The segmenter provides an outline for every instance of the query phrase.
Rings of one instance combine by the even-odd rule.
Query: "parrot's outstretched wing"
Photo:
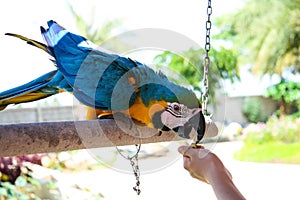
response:
[[[23,85],[16,87],[0,93],[0,110],[1,110],[5,109],[8,105],[12,104],[16,104],[35,101],[36,100],[42,99],[58,93],[66,90],[70,90],[71,88],[66,85],[68,84],[64,83],[63,76],[56,70],[43,75],[36,79]],[[61,87],[58,86],[60,85]]]

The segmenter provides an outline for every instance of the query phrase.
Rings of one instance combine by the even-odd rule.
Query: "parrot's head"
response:
[[[174,130],[180,137],[190,139],[194,129],[197,134],[196,143],[200,142],[204,135],[206,129],[205,126],[205,120],[202,111],[201,104],[193,91],[169,81],[167,77],[160,71],[156,74],[152,69],[140,66],[132,70],[135,74],[134,79],[135,80],[132,85],[142,85],[138,89],[138,95],[140,96],[143,103],[148,109],[151,122],[150,121],[151,126],[159,130],[164,131]]]
[[[153,114],[152,119],[152,123],[154,127],[163,131],[173,130],[176,133],[181,137],[185,138],[190,139],[192,131],[195,130],[197,134],[196,144],[197,142],[198,144],[203,137],[205,132],[205,120],[202,111],[201,106],[193,107],[188,107],[187,105],[176,102],[167,102],[167,106],[163,109]]]

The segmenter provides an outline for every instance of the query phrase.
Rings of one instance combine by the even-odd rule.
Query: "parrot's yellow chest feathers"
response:
[[[153,123],[152,125],[151,119],[153,115],[154,114],[159,111],[165,110],[167,106],[167,102],[163,101],[156,101],[150,102],[148,106],[144,105],[141,98],[137,97],[135,102],[134,103],[128,110],[122,111],[121,112],[126,115],[131,117],[133,119],[143,123],[144,124],[150,127],[153,127]],[[89,107],[87,107],[87,118],[85,119],[90,120],[95,119],[100,116],[110,115],[114,113],[111,111],[105,111]],[[119,112],[121,111],[116,111]]]
[[[163,101],[156,101],[150,102],[148,106],[145,106],[143,103],[141,98],[139,97],[138,96],[136,100],[134,103],[129,109],[129,113],[131,117],[132,118],[145,124],[150,127],[153,127],[151,120],[151,118],[153,115],[155,113],[159,111],[165,110],[167,106],[167,102]]]
[[[155,101],[151,102],[147,107],[142,101],[141,97],[137,97],[133,105],[127,110],[121,111],[116,111],[122,113],[133,119],[143,123],[144,124],[150,127],[154,127],[151,121],[153,114],[159,111],[165,110],[167,106],[167,102],[163,101]],[[86,118],[88,120],[97,119],[97,117],[108,115],[112,115],[113,113],[112,111],[108,111],[96,109],[95,108],[87,107],[87,111]]]

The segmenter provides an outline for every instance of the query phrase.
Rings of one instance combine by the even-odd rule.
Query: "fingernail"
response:
[[[178,148],[178,152],[181,153],[183,152],[184,148],[185,147],[181,146],[179,147]]]

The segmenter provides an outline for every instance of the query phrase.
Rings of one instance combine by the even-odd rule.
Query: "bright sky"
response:
[[[17,33],[43,42],[40,32],[39,26],[45,26],[48,20],[53,19],[72,32],[78,33],[76,28],[75,21],[69,11],[65,1],[57,0],[40,1],[38,0],[10,0],[1,3],[0,12],[0,46],[1,63],[0,84],[0,91],[2,91],[28,82],[49,71],[55,69],[45,53],[15,38],[4,36],[5,32]],[[118,18],[123,19],[123,25],[124,31],[127,31],[139,28],[162,28],[177,32],[197,42],[200,46],[204,46],[205,32],[206,10],[207,4],[207,0],[190,0],[186,1],[160,0],[145,1],[135,0],[119,1],[121,0],[88,0],[82,1],[76,0],[71,2],[77,12],[88,19],[93,13],[94,8],[95,21],[99,22]],[[231,11],[241,5],[240,1],[234,0],[212,0],[213,13],[212,18]],[[256,94],[259,92],[258,88],[260,83],[246,73],[242,76],[242,80],[247,78],[246,84],[249,88],[249,80],[254,87],[247,90],[246,94]],[[245,95],[245,84],[237,84],[229,94],[236,95]],[[63,99],[62,104],[72,102],[70,95],[65,95],[61,97],[56,96],[59,100]]]

